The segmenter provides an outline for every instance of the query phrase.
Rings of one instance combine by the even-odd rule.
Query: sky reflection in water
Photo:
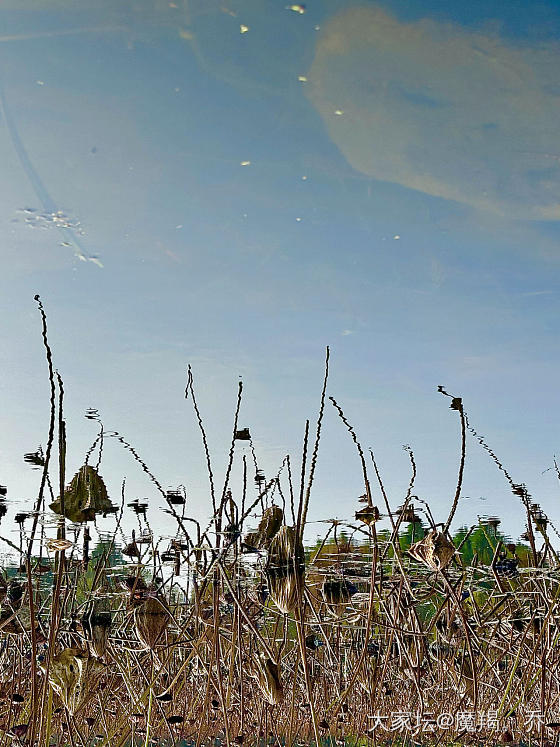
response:
[[[401,504],[409,479],[409,461],[401,445],[411,444],[419,468],[415,491],[444,522],[456,484],[459,426],[437,386],[463,397],[472,425],[487,438],[516,481],[525,483],[553,521],[560,520],[552,461],[556,447],[559,187],[558,86],[560,15],[557,2],[472,4],[309,2],[301,13],[280,2],[94,2],[49,1],[39,12],[30,1],[6,1],[0,47],[2,106],[0,122],[0,193],[3,428],[0,435],[0,482],[9,486],[9,497],[30,507],[39,475],[23,464],[23,455],[45,442],[48,423],[48,385],[34,295],[39,292],[47,311],[55,364],[65,381],[70,475],[78,469],[96,431],[83,415],[89,406],[133,444],[165,487],[187,486],[191,511],[200,518],[209,511],[203,453],[190,404],[184,402],[187,363],[191,363],[218,475],[226,463],[239,375],[245,386],[241,425],[249,425],[264,473],[276,474],[286,453],[299,454],[305,418],[316,419],[325,346],[331,345],[330,392],[343,407],[364,445],[374,448],[393,506]],[[352,515],[362,488],[360,465],[343,425],[332,408],[327,411],[310,520]],[[469,444],[464,496],[454,525],[475,520],[477,513],[497,513],[514,536],[523,531],[521,507],[498,472],[473,439]],[[154,510],[162,502],[128,453],[109,443],[101,471],[115,497],[126,474],[128,499],[149,497]]]

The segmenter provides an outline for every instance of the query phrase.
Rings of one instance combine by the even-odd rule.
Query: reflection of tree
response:
[[[425,535],[425,530],[421,523],[417,522],[408,522],[404,531],[399,536],[400,547],[403,552],[407,550],[416,542],[422,539]]]
[[[479,565],[491,565],[498,543],[511,548],[511,543],[508,537],[495,528],[481,524],[475,528],[461,527],[451,536],[455,547],[459,547],[462,564],[469,567],[475,559]],[[365,561],[371,551],[371,546],[368,541],[351,542],[345,533],[341,532],[337,538],[324,541],[317,540],[316,545],[306,547],[306,564],[314,558],[313,567],[318,570],[333,565],[341,567],[361,555]],[[427,529],[421,522],[403,522],[398,537],[398,545],[403,554],[415,543],[425,536]],[[521,543],[515,543],[515,553],[523,566],[529,565],[529,548]],[[384,547],[391,542],[392,530],[381,529],[376,532],[379,546]],[[390,545],[385,556],[391,560],[394,556],[394,550]]]
[[[88,565],[84,572],[80,576],[76,592],[76,598],[79,603],[86,601],[93,590],[101,585],[109,590],[114,590],[120,578],[124,579],[127,574],[124,568],[125,560],[119,548],[112,542],[108,540],[100,540],[92,551]],[[106,570],[117,571],[111,574],[111,578],[107,579],[105,574]],[[120,567],[122,573],[117,572]]]
[[[492,534],[493,545],[487,530],[482,526],[478,526],[468,537],[461,548],[461,554],[464,565],[471,565],[476,555],[478,562],[487,565],[491,563],[494,555],[496,545],[499,540],[503,540],[503,536],[497,532]],[[456,533],[454,537],[454,544],[459,545],[467,533],[466,527]]]
[[[493,559],[496,548],[500,541],[504,545],[508,543],[508,538],[502,533],[495,528],[490,529],[482,524],[469,533],[468,527],[462,527],[456,531],[453,537],[453,541],[456,547],[461,546],[460,552],[463,564],[466,566],[471,565],[476,558],[478,562],[483,565],[490,565]],[[515,546],[515,553],[523,565],[527,565],[528,559],[529,547],[518,542]]]
[[[125,561],[120,549],[113,543],[107,540],[102,540],[97,543],[90,556],[90,564],[95,563],[104,556],[106,555],[106,566],[112,568],[122,565]]]

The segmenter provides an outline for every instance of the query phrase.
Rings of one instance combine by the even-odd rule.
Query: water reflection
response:
[[[410,527],[410,540],[421,541],[422,525],[439,526],[456,498],[452,532],[475,525],[481,537],[532,540],[526,516],[556,544],[556,474],[546,470],[555,447],[557,391],[558,153],[558,9],[551,1],[526,10],[506,4],[368,3],[202,2],[47,2],[39,13],[27,0],[7,0],[0,49],[2,64],[0,135],[3,273],[0,279],[6,340],[1,356],[6,427],[0,432],[1,479],[0,508],[4,526],[14,527],[7,546],[18,557],[30,523],[45,519],[33,509],[44,464],[46,443],[49,399],[30,300],[39,291],[52,314],[55,362],[68,387],[68,471],[103,468],[108,500],[123,506],[123,547],[146,553],[142,537],[164,537],[166,565],[176,564],[175,521],[198,521],[200,534],[221,501],[220,486],[205,474],[208,463],[216,476],[235,447],[234,474],[249,506],[275,475],[298,474],[305,420],[314,421],[323,347],[333,345],[332,391],[381,467],[383,486],[375,486],[380,521]],[[353,505],[364,489],[355,454],[331,413],[326,416],[309,510],[311,520],[358,521],[366,528],[378,521],[372,500]],[[436,402],[441,380],[459,394],[509,471],[482,442],[468,441],[463,490],[457,493],[457,420]],[[193,422],[206,430],[202,448],[182,407],[185,368],[190,362],[200,381]],[[229,446],[238,375],[248,392]],[[226,543],[240,531],[233,514],[216,530]],[[412,496],[405,443],[411,443],[418,467]],[[300,583],[296,567],[284,609],[292,610]],[[71,537],[49,537],[51,550],[72,541]],[[295,498],[283,483],[285,504]],[[99,531],[108,531],[100,510]]]
[[[57,209],[56,205],[32,163],[28,154],[10,110],[3,87],[0,80],[0,110],[4,121],[8,129],[9,135],[20,164],[28,179],[36,196],[40,201],[45,212],[40,212],[35,208],[26,207],[17,212],[24,214],[24,223],[31,228],[56,228],[60,230],[65,240],[61,242],[62,246],[73,247],[75,256],[84,261],[91,261],[103,267],[98,257],[88,257],[85,253],[79,237],[85,235],[80,222],[69,217],[61,210]],[[44,85],[43,81],[38,81],[39,85]],[[17,217],[14,222],[18,221]]]
[[[65,745],[70,724],[79,729],[85,744],[116,740],[141,744],[150,733],[158,744],[180,745],[191,739],[201,744],[259,744],[267,739],[290,743],[295,729],[300,743],[355,744],[357,739],[375,738],[382,744],[428,743],[435,736],[448,745],[466,733],[490,743],[533,738],[540,726],[554,734],[557,715],[552,705],[542,710],[539,691],[524,696],[522,704],[506,683],[536,681],[546,674],[539,648],[551,664],[556,653],[546,642],[555,632],[555,590],[558,585],[558,560],[549,545],[538,559],[525,544],[506,542],[495,516],[454,534],[453,543],[403,510],[391,516],[397,531],[375,529],[380,517],[363,521],[368,530],[334,521],[314,546],[298,547],[297,528],[287,526],[281,508],[271,503],[263,510],[258,527],[244,534],[244,543],[258,553],[256,559],[239,552],[241,532],[222,542],[180,533],[167,551],[159,551],[160,539],[149,532],[132,533],[129,544],[117,544],[118,525],[80,558],[78,542],[53,539],[24,562],[5,565],[0,576],[0,634],[2,641],[0,705],[5,731],[13,737],[42,732],[31,708],[33,672],[25,663],[36,661],[43,675],[42,688],[51,737]],[[504,699],[504,713],[493,706],[496,693]],[[543,521],[535,525],[546,539]],[[67,525],[77,536],[82,527]]]
[[[403,21],[379,7],[348,8],[324,24],[316,48],[305,91],[319,112],[333,141],[357,171],[438,197],[517,219],[557,220],[559,216],[560,157],[557,152],[555,127],[551,127],[560,94],[554,73],[560,61],[557,41],[521,44],[494,32],[469,29],[452,23],[424,18],[414,21]]]

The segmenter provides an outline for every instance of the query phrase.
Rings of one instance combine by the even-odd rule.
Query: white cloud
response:
[[[512,218],[560,220],[560,129],[559,125],[560,89],[556,75],[560,67],[560,44],[552,42],[520,46],[493,35],[427,19],[408,23],[402,22],[376,7],[347,9],[330,20],[319,38],[305,91],[323,119],[331,138],[354,169],[371,176]],[[344,117],[334,115],[335,110],[344,110]]]

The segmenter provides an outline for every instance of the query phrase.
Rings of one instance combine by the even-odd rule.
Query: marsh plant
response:
[[[557,554],[549,538],[555,527],[470,424],[461,399],[441,390],[458,420],[458,480],[448,515],[437,524],[428,505],[413,495],[417,465],[409,448],[411,475],[407,493],[396,501],[387,494],[373,453],[365,454],[339,403],[328,397],[329,350],[315,427],[306,422],[297,478],[289,455],[271,480],[259,468],[249,428],[239,428],[242,384],[234,413],[229,459],[220,492],[189,366],[185,394],[201,436],[209,475],[209,522],[206,529],[189,516],[185,490],[165,491],[130,443],[116,433],[107,434],[96,411],[87,413],[100,429],[77,474],[67,480],[63,381],[54,369],[43,305],[38,297],[51,393],[50,421],[46,447],[24,457],[42,473],[33,512],[15,517],[21,528],[21,546],[7,540],[19,561],[0,576],[0,744],[119,747],[155,744],[299,745],[312,743],[378,745],[557,744],[560,731],[559,698],[560,577]],[[314,546],[303,546],[325,409],[332,406],[341,420],[341,438],[352,438],[363,474],[363,495],[354,497],[355,521],[327,521],[325,533]],[[461,494],[467,439],[472,436],[485,449],[520,501],[526,518],[525,542],[509,543],[500,532],[497,517],[449,533]],[[172,539],[163,544],[147,523],[147,504],[126,499],[124,485],[120,501],[110,501],[103,476],[103,443],[109,437],[129,450],[160,492],[177,527]],[[232,467],[242,445],[252,449],[255,491],[249,491],[250,468],[244,455],[241,484],[231,484]],[[115,528],[91,546],[93,526],[98,515],[111,516]],[[122,541],[122,519],[126,510],[135,513],[139,528]],[[56,538],[44,539],[44,515],[57,516]]]

